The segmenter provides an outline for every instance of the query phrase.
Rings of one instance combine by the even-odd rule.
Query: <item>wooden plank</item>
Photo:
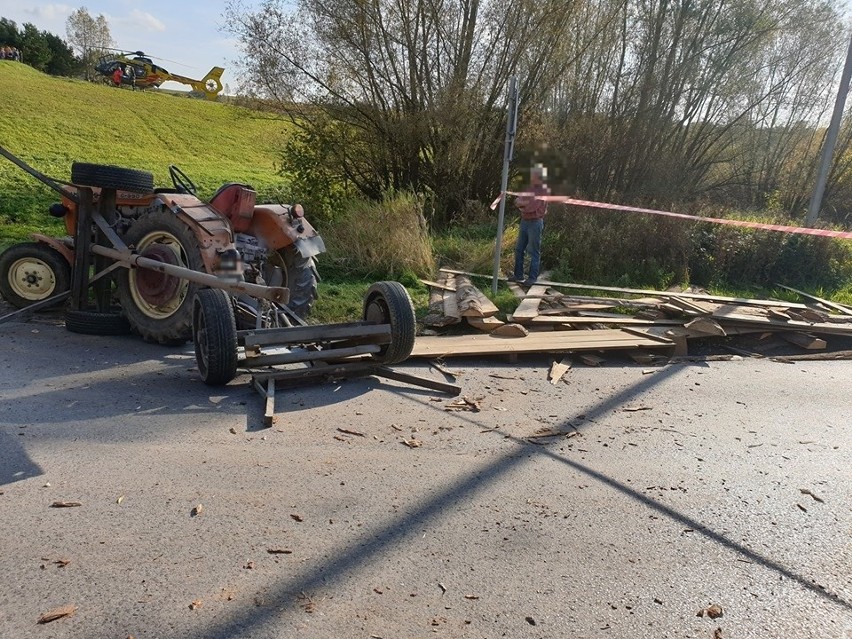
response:
[[[456,289],[447,285],[442,283],[424,279],[419,279],[420,282],[427,285],[432,288],[436,288],[440,290],[456,291]]]
[[[565,358],[558,362],[554,361],[549,371],[549,380],[552,385],[556,385],[562,378],[567,371],[570,370],[572,365],[569,359]]]
[[[508,287],[518,298],[523,299],[526,295],[526,293],[521,286],[519,286],[516,282],[508,281],[507,284]]]
[[[370,372],[371,374],[389,379],[423,387],[455,396],[461,394],[461,388],[457,385],[438,381],[398,371],[386,367],[378,366]]]
[[[579,331],[532,333],[525,338],[509,339],[494,338],[489,335],[475,335],[444,337],[417,337],[411,357],[445,357],[465,355],[481,355],[511,353],[553,353],[574,351],[673,347],[673,342],[661,338],[635,335],[616,329],[605,329],[593,331]]]
[[[547,288],[546,286],[535,284],[528,290],[526,295],[512,315],[512,321],[523,323],[534,318],[539,315],[539,307],[542,301],[541,296],[545,295]]]
[[[774,330],[795,330],[825,334],[852,336],[852,325],[848,325],[832,323],[816,323],[789,321],[778,321],[765,316],[750,315],[736,312],[731,312],[723,309],[714,313],[713,317],[724,322],[726,329],[729,322],[736,326],[748,325],[759,326]]]
[[[782,284],[776,284],[776,286],[795,293],[805,298],[819,303],[838,312],[843,315],[852,316],[852,308],[830,301]]]
[[[505,324],[504,322],[495,317],[467,317],[466,320],[469,325],[481,331],[489,333]]]
[[[697,333],[701,335],[714,336],[724,336],[727,334],[724,328],[719,323],[708,317],[697,317],[683,326],[691,333]]]
[[[519,324],[513,323],[509,323],[497,328],[491,332],[491,336],[495,337],[510,338],[520,338],[528,336],[529,332],[526,328]]]
[[[426,326],[441,327],[461,322],[460,318],[452,318],[444,316],[444,305],[443,301],[444,295],[444,291],[455,287],[450,287],[445,284],[447,277],[445,274],[440,278],[444,282],[439,282],[443,288],[432,288],[430,292],[429,306],[427,315],[422,318],[422,323]]]
[[[655,340],[662,345],[671,346],[674,335],[669,335],[670,331],[660,327],[654,327],[645,329],[628,327],[621,328],[622,332],[637,336],[646,339]],[[676,327],[676,330],[681,327]]]
[[[571,283],[549,281],[540,279],[536,283],[553,287],[586,290],[596,290],[646,296],[667,297],[674,294],[682,298],[701,300],[723,303],[735,303],[754,306],[776,306],[794,308],[808,308],[803,304],[796,304],[774,300],[766,300],[746,298],[740,298],[683,292],[677,293],[646,289],[640,289]],[[441,271],[451,274],[462,274],[470,277],[491,279],[493,275],[487,275],[442,268]],[[507,278],[497,278],[503,280]]]
[[[553,315],[567,312],[571,313],[590,312],[603,312],[620,306],[614,303],[599,303],[565,302],[563,301],[561,306],[556,308],[539,310],[539,315]]]
[[[716,309],[716,305],[688,300],[678,296],[671,296],[666,300],[670,303],[680,308],[687,313],[699,316],[711,314]]]
[[[786,311],[789,309],[771,308],[767,310],[767,315],[772,318],[777,320],[784,321],[789,321],[793,319]]]
[[[444,317],[451,319],[453,324],[461,322],[461,315],[459,311],[457,299],[457,292],[453,290],[449,290],[451,288],[456,288],[455,275],[450,275],[447,279],[448,290],[443,291],[443,313]]]
[[[575,324],[579,325],[600,323],[605,324],[632,325],[650,326],[661,325],[667,325],[678,326],[683,325],[684,320],[673,319],[651,320],[639,319],[624,315],[619,317],[582,316],[561,316],[542,315],[529,319],[524,322],[532,325],[542,324]],[[517,318],[513,315],[510,319],[513,321]]]
[[[780,336],[787,341],[808,350],[823,350],[828,346],[826,341],[811,334],[796,332],[781,332]]]
[[[830,319],[827,313],[810,309],[802,309],[797,312],[798,317],[799,315],[802,321],[818,323],[826,322]]]
[[[580,356],[581,360],[585,365],[595,367],[599,366],[606,361],[605,359],[596,355],[586,353],[588,354],[581,354]]]
[[[848,350],[840,351],[818,353],[814,353],[786,356],[775,356],[770,358],[772,361],[788,363],[798,361],[817,361],[840,360],[852,360],[852,351]]]
[[[481,291],[474,286],[469,278],[465,276],[456,276],[456,290],[457,306],[462,317],[485,317],[495,315],[499,310]]]

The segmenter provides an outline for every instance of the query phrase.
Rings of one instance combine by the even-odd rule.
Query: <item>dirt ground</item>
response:
[[[277,424],[262,429],[263,402],[242,377],[222,389],[200,383],[191,349],[166,349],[129,337],[97,338],[68,333],[55,318],[0,325],[0,637],[162,638],[404,638],[413,637],[812,638],[852,639],[852,399],[852,362],[737,361],[647,368],[616,359],[598,369],[576,365],[557,386],[547,382],[547,358],[450,360],[471,410],[453,410],[452,399],[423,389],[366,377],[279,391]],[[40,626],[39,616],[71,603],[76,613]],[[444,376],[421,361],[398,368],[444,381]],[[697,616],[711,605],[721,606],[722,617]],[[50,507],[56,502],[78,502],[80,506]]]

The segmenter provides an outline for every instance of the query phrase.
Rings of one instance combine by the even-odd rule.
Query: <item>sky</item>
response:
[[[222,83],[234,87],[237,81],[233,61],[239,57],[237,43],[230,33],[223,32],[225,0],[196,0],[167,2],[163,0],[112,0],[108,1],[90,0],[80,4],[71,4],[14,0],[0,0],[0,15],[17,23],[19,28],[27,21],[66,40],[66,20],[71,13],[82,6],[95,18],[101,14],[106,18],[116,47],[133,51],[142,50],[170,72],[200,79],[214,66],[225,67]],[[165,83],[162,88],[189,90],[186,86],[175,83]]]

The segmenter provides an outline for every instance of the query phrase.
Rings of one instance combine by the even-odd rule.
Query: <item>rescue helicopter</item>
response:
[[[172,73],[157,64],[142,51],[129,52],[124,50],[117,53],[104,55],[98,59],[95,70],[110,81],[117,85],[122,84],[142,89],[149,88],[157,88],[163,83],[169,81],[185,84],[209,100],[216,100],[218,95],[222,90],[221,76],[224,71],[223,67],[213,67],[208,74],[199,80]]]

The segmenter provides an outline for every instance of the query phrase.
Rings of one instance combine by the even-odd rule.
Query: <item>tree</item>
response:
[[[54,34],[46,32],[42,32],[51,55],[45,70],[49,75],[66,76],[70,76],[77,72],[80,66],[80,62],[74,55],[73,51],[66,42]]]
[[[228,9],[228,26],[240,38],[245,54],[246,90],[279,106],[303,132],[303,140],[323,150],[322,162],[344,181],[373,199],[389,189],[411,189],[432,194],[444,219],[464,209],[468,200],[490,198],[500,176],[506,88],[510,75],[521,74],[522,116],[531,114],[576,54],[592,43],[599,34],[591,30],[579,39],[573,34],[581,1],[552,0],[300,0],[295,10],[284,0],[265,0],[255,12],[233,3]],[[576,48],[569,51],[564,43],[571,42]],[[598,26],[607,25],[603,16]]]
[[[93,18],[85,7],[81,7],[72,12],[66,22],[66,29],[67,39],[72,48],[77,51],[84,67],[86,79],[91,78],[99,53],[113,44],[108,23],[103,14]]]
[[[4,17],[0,19],[0,46],[10,46],[19,48],[21,44],[20,40],[21,35],[15,22]]]
[[[26,64],[40,71],[45,71],[51,59],[51,51],[45,37],[45,33],[40,31],[32,23],[24,23],[23,30],[20,42],[20,49],[22,53],[22,57]]]

